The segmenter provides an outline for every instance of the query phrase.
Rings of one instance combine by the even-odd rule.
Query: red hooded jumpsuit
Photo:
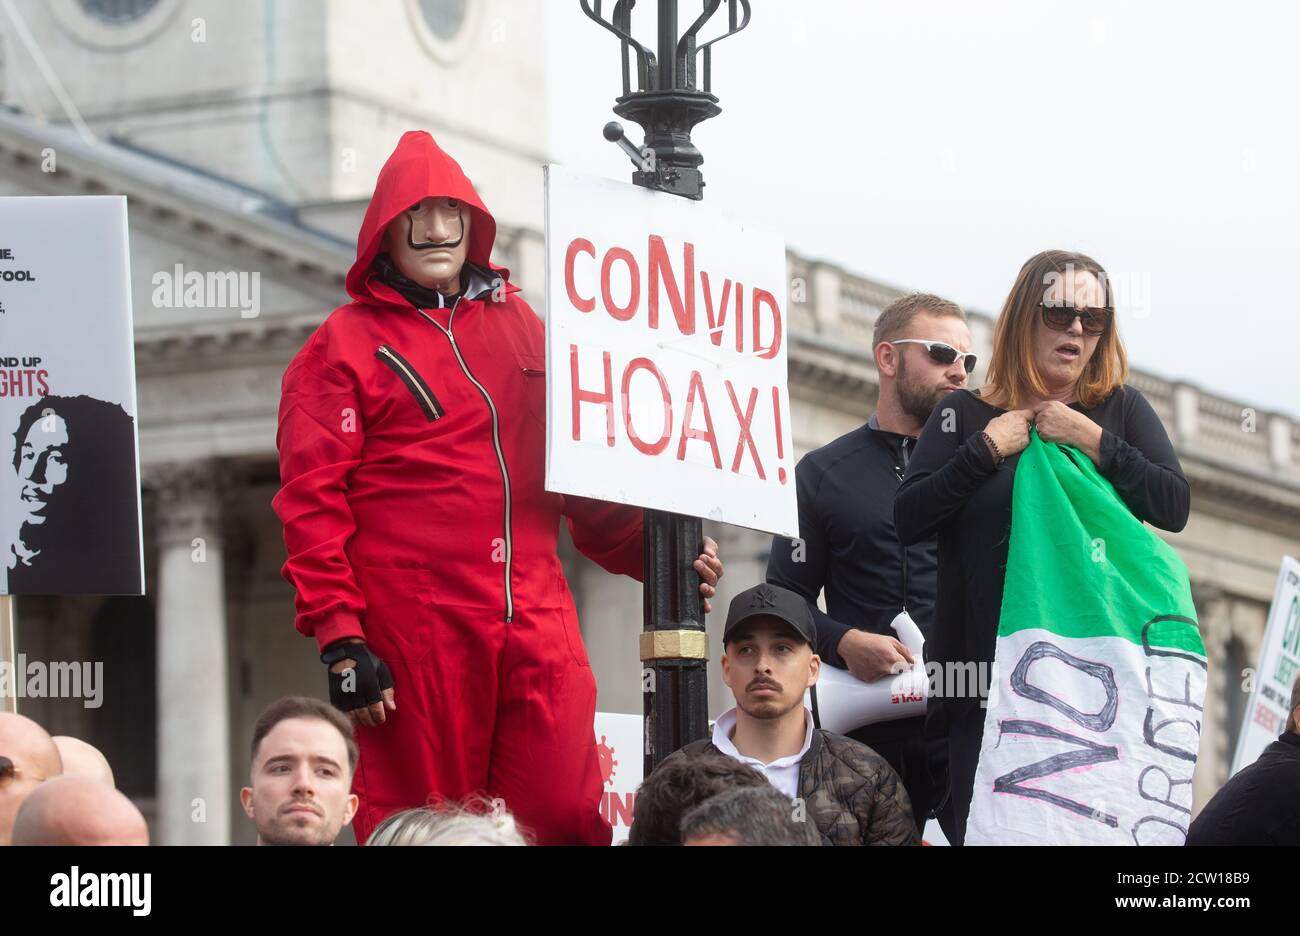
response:
[[[500,799],[542,843],[609,844],[611,831],[598,812],[602,784],[593,734],[595,685],[556,548],[559,519],[564,515],[577,548],[610,571],[642,577],[641,510],[544,491],[545,375],[543,325],[507,280],[509,271],[489,265],[496,225],[461,169],[425,132],[406,132],[382,169],[358,238],[357,258],[345,281],[353,301],[335,310],[305,344],[284,373],[277,438],[282,486],[272,505],[283,522],[288,558],[282,573],[296,589],[296,627],[324,647],[344,637],[362,637],[394,674],[396,707],[381,726],[358,728],[360,759],[352,788],[361,801],[354,825],[359,842],[391,811],[480,792]],[[417,309],[371,270],[389,222],[425,197],[454,197],[472,214],[464,293],[450,308]]]

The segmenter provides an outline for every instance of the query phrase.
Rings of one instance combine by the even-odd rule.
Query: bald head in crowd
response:
[[[26,798],[18,812],[13,829],[13,845],[149,845],[147,826],[142,815],[126,796],[99,780],[81,776],[64,776],[52,779],[42,784]]]
[[[48,733],[32,720],[20,715],[0,712],[0,846],[10,845],[15,821],[21,805],[43,782],[62,773],[62,759],[58,748]]]
[[[101,781],[111,787],[115,787],[114,775],[107,759],[97,748],[79,739],[68,736],[55,736],[53,740],[61,756],[64,776],[82,776]]]

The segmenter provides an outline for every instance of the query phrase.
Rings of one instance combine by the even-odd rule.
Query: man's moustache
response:
[[[302,807],[307,808],[318,815],[323,815],[320,807],[313,802],[309,801],[294,801],[283,807],[282,811],[287,812]]]
[[[428,242],[416,243],[413,239],[414,220],[408,215],[408,234],[407,239],[408,247],[414,250],[448,249],[458,247],[463,240],[464,232],[463,219],[458,212],[461,230],[460,234],[454,241],[440,242]]]

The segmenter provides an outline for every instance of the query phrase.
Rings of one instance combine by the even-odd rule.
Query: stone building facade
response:
[[[104,705],[90,710],[75,700],[27,700],[23,709],[54,732],[78,735],[105,749],[124,789],[144,807],[159,843],[220,843],[253,839],[235,798],[246,779],[252,722],[265,704],[286,693],[324,694],[325,684],[313,644],[293,631],[292,590],[279,575],[285,547],[270,502],[279,484],[274,433],[280,378],[288,361],[328,312],[342,302],[355,234],[378,168],[403,129],[426,127],[464,165],[500,222],[496,257],[541,313],[542,235],[541,164],[547,160],[543,43],[542,5],[508,0],[389,0],[383,3],[293,0],[252,4],[202,4],[192,0],[29,0],[15,3],[22,24],[0,17],[0,195],[124,194],[128,196],[148,592],[143,598],[23,598],[18,603],[20,649],[31,659],[104,661]],[[1138,369],[1132,380],[1162,416],[1193,486],[1193,513],[1185,532],[1167,537],[1190,567],[1212,674],[1195,793],[1199,805],[1224,781],[1245,704],[1241,673],[1256,660],[1280,558],[1300,554],[1300,425],[1285,417]],[[790,389],[795,447],[800,455],[862,424],[874,409],[878,385],[869,345],[874,317],[899,291],[834,265],[790,253]],[[605,712],[640,712],[640,585],[605,573],[564,544],[564,558]],[[186,270],[258,272],[261,302],[254,318],[234,308],[176,308],[154,302],[154,276],[179,264]],[[770,539],[748,530],[705,524],[721,545],[728,572],[716,605],[762,578]],[[993,320],[971,314],[976,349],[987,360]],[[715,666],[710,673],[710,715],[730,705]],[[711,649],[717,654],[721,614],[709,618]]]

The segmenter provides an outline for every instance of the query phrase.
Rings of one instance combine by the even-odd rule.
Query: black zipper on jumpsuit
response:
[[[428,421],[433,421],[445,415],[441,405],[428,386],[410,364],[394,349],[385,343],[376,349],[376,356],[395,372],[416,398]]]
[[[422,309],[416,309],[420,314],[447,336],[463,372],[479,391],[488,405],[492,419],[493,442],[504,486],[504,506],[505,560],[504,582],[506,603],[504,620],[507,624],[513,621],[513,601],[511,581],[512,551],[511,516],[511,493],[509,477],[500,438],[498,410],[486,388],[473,376],[455,340],[453,332],[454,316],[461,297],[457,296],[453,303],[449,317],[449,325],[445,328]]]

